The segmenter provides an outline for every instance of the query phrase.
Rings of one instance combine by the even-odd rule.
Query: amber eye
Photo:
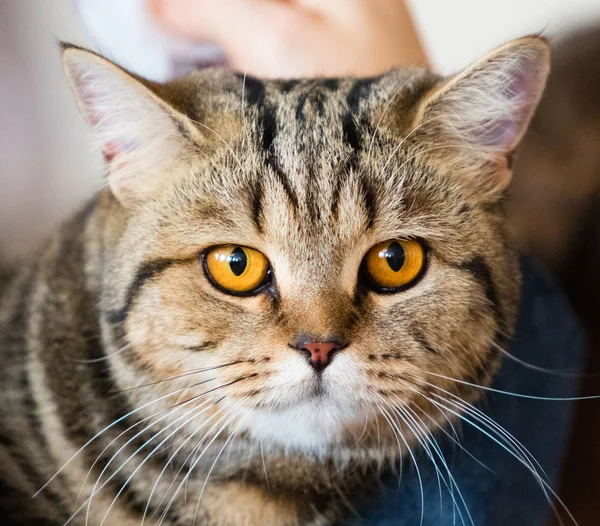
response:
[[[235,245],[224,245],[210,249],[204,256],[205,270],[212,282],[223,291],[234,294],[245,295],[254,293],[268,281],[269,267],[266,257],[256,250],[246,247]]]
[[[364,270],[376,288],[391,292],[395,292],[412,284],[421,274],[424,268],[426,260],[424,247],[419,241],[407,239],[397,239],[383,242],[370,249],[364,260]]]

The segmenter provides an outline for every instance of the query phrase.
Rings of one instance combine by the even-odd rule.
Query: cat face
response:
[[[159,399],[172,425],[197,436],[233,436],[274,449],[320,454],[352,447],[399,453],[395,435],[420,427],[430,429],[449,416],[436,404],[445,392],[473,399],[475,391],[456,381],[487,384],[514,325],[519,281],[516,257],[508,247],[501,201],[510,177],[510,156],[524,131],[542,89],[547,71],[547,45],[535,36],[510,43],[457,76],[443,81],[421,70],[397,70],[373,79],[339,79],[266,82],[219,70],[196,72],[162,87],[139,81],[99,56],[69,46],[64,53],[67,71],[84,114],[96,132],[106,157],[109,188],[101,196],[103,230],[102,323],[113,375],[123,390],[146,383],[148,387],[129,391],[135,407]]]

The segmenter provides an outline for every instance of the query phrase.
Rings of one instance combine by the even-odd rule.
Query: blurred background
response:
[[[444,75],[460,68],[502,42],[531,32],[540,32],[552,38],[556,53],[557,72],[524,146],[525,151],[516,172],[515,203],[530,202],[533,195],[540,197],[534,206],[520,207],[514,214],[523,246],[531,249],[558,276],[576,309],[590,330],[592,356],[582,394],[600,394],[600,383],[595,375],[599,370],[600,329],[596,294],[600,255],[589,258],[589,246],[581,246],[581,238],[593,236],[600,242],[599,190],[600,184],[600,101],[600,70],[600,0],[452,0],[412,0],[408,3],[433,68]],[[57,40],[64,40],[95,48],[94,27],[75,0],[0,0],[0,260],[19,260],[36,250],[53,228],[102,185],[101,154],[92,149],[90,135],[75,106],[60,65]],[[594,404],[581,405],[561,493],[582,525],[600,524],[597,498],[600,493],[600,401]],[[158,78],[168,69],[167,58],[144,28],[127,27],[127,17],[103,20],[108,37],[102,50],[124,65]],[[586,269],[572,269],[565,253],[576,249],[588,252]],[[143,0],[100,0],[126,12],[140,10]],[[563,238],[576,231],[576,240],[555,249],[552,242],[559,230]],[[540,177],[560,165],[562,177]],[[530,239],[546,239],[540,246],[527,246]],[[560,204],[543,193],[563,196]],[[135,54],[143,48],[150,62]],[[585,197],[573,190],[585,186]],[[569,186],[577,178],[583,184]],[[565,213],[555,214],[557,207]]]

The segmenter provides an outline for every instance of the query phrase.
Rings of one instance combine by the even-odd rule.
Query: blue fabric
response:
[[[556,285],[528,260],[523,259],[521,264],[524,278],[520,314],[511,353],[522,360],[540,367],[574,373],[569,375],[557,375],[533,370],[506,358],[493,386],[497,389],[543,397],[572,397],[578,394],[579,376],[586,355],[583,331]],[[466,450],[493,471],[488,471],[442,435],[437,436],[451,470],[462,493],[475,526],[546,526],[551,510],[544,494],[534,476],[498,445],[468,424],[462,424],[460,440]],[[492,393],[488,393],[478,407],[500,424],[529,449],[545,470],[555,489],[574,413],[574,403],[566,401],[537,401]],[[421,518],[421,497],[417,474],[410,460],[405,459],[400,485],[397,479],[390,482],[382,496],[359,514],[361,518],[347,523],[364,526],[419,526]],[[464,524],[458,516],[454,520],[451,495],[443,486],[441,503],[436,473],[426,455],[422,453],[417,458],[423,481],[425,506],[423,524],[427,526],[445,526]],[[464,525],[472,524],[465,512]]]

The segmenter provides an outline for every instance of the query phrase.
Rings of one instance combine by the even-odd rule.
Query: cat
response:
[[[513,155],[542,93],[549,68],[549,46],[543,37],[529,36],[507,43],[458,74],[444,79],[420,68],[397,69],[373,78],[262,80],[219,69],[197,71],[163,85],[144,80],[91,51],[67,44],[61,46],[65,70],[80,108],[105,154],[107,185],[52,237],[39,257],[6,284],[0,304],[1,383],[0,469],[10,500],[5,507],[19,525],[39,519],[50,523],[136,525],[144,523],[222,525],[326,525],[345,520],[349,499],[359,503],[377,489],[380,476],[416,447],[423,432],[433,433],[461,412],[454,396],[473,403],[480,390],[459,381],[488,386],[514,329],[520,286],[518,264],[504,211]]]

